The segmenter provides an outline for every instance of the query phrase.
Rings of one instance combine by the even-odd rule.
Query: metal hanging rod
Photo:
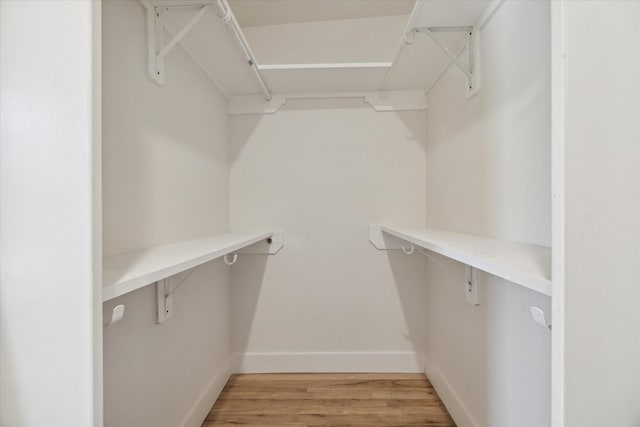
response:
[[[215,4],[216,4],[218,11],[218,16],[227,24],[240,47],[260,86],[266,100],[271,102],[272,96],[261,75],[258,68],[252,52],[228,3],[227,0],[216,0]]]

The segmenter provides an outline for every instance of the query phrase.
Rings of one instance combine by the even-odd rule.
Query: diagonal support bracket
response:
[[[177,5],[169,5],[157,6],[147,1],[142,1],[147,13],[147,32],[148,54],[148,71],[150,76],[153,81],[160,85],[164,85],[164,58],[197,23],[205,13],[207,8],[210,4],[201,2],[189,3],[184,3]],[[164,42],[164,26],[162,22],[161,9],[168,11],[175,8],[184,8],[191,7],[197,9],[196,13],[190,19],[172,38],[165,46]]]
[[[403,245],[407,245],[407,242],[394,236],[384,233],[379,225],[369,225],[368,234],[369,232],[369,241],[376,249],[381,250],[401,250],[403,247]]]
[[[192,269],[179,273],[156,282],[156,299],[157,313],[156,320],[158,324],[163,323],[173,316],[173,294],[175,291],[189,276],[193,272],[194,268]]]
[[[479,70],[479,46],[477,32],[474,27],[468,26],[461,26],[457,27],[416,27],[411,32],[424,34],[428,36],[434,43],[449,59],[449,65],[454,65],[467,77],[467,96],[470,97],[474,95],[478,92],[480,87]],[[468,64],[464,64],[460,61],[459,56],[453,53],[436,37],[435,33],[441,33],[448,32],[464,33],[468,36],[466,47]]]

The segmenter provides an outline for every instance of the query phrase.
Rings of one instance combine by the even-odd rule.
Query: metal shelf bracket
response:
[[[157,317],[156,319],[157,323],[163,323],[169,319],[173,315],[172,293],[171,291],[172,285],[168,277],[157,282],[156,283],[156,290],[157,312]]]
[[[412,29],[411,32],[418,34],[418,33],[427,35],[441,51],[447,55],[450,61],[449,66],[454,65],[467,77],[467,97],[471,97],[477,93],[480,89],[479,66],[479,52],[478,33],[473,26],[457,26],[455,27],[417,27]],[[461,63],[460,56],[453,53],[436,37],[435,33],[440,33],[443,32],[449,32],[466,33],[468,38],[466,44],[467,60],[467,64]],[[406,38],[408,43],[412,43],[411,39]]]
[[[185,281],[197,267],[193,268],[182,272],[158,281],[156,284],[157,318],[156,319],[157,323],[163,323],[173,316],[173,294],[179,286],[181,286]]]
[[[466,265],[465,268],[465,274],[466,278],[465,283],[465,296],[468,303],[472,305],[476,306],[480,304],[479,299],[479,279],[478,270],[472,266]]]
[[[159,6],[146,1],[141,1],[147,12],[147,32],[148,54],[148,71],[152,80],[158,84],[163,86],[165,73],[164,66],[164,58],[197,23],[202,17],[211,3],[193,2],[195,3],[182,3],[178,5],[165,5]],[[196,13],[190,19],[173,37],[165,46],[164,41],[164,33],[165,29],[162,21],[161,10],[169,11],[176,8],[190,8],[188,7],[197,9]]]
[[[197,266],[157,281],[155,284],[156,290],[156,322],[159,324],[164,323],[172,317],[174,309],[173,302],[173,294],[190,276],[201,264]],[[274,230],[271,235],[267,238],[240,249],[229,252],[222,255],[224,262],[228,265],[233,265],[238,259],[238,254],[247,255],[274,255],[278,253],[284,245],[284,230]],[[229,255],[232,255],[232,261],[227,260]],[[124,313],[124,306],[122,310]]]
[[[369,241],[376,249],[381,250],[389,251],[390,250],[402,250],[408,252],[405,248],[407,244],[407,242],[394,236],[384,233],[379,225],[369,225],[368,234],[369,232]]]

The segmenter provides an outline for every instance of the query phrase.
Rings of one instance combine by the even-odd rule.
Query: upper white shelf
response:
[[[272,231],[263,233],[244,233],[240,234],[232,233],[149,248],[137,251],[106,257],[103,263],[103,301],[107,301],[176,274],[225,255],[265,240],[273,236]]]
[[[510,281],[546,295],[551,296],[551,249],[547,247],[496,239],[432,228],[389,227],[381,225],[380,229],[383,239],[385,233],[405,241]],[[374,236],[376,231],[373,225],[370,235]]]
[[[252,70],[254,65],[270,94],[301,94],[318,93],[331,95],[340,92],[423,91],[429,88],[450,65],[451,59],[423,35],[416,35],[414,42],[405,43],[406,33],[413,27],[471,26],[477,24],[491,4],[501,3],[502,0],[416,0],[412,13],[395,16],[372,16],[365,10],[349,19],[318,20],[269,23],[263,19],[261,26],[251,26],[237,29],[238,37],[234,37],[211,5],[202,11],[201,19],[191,27],[187,25],[196,12],[193,8],[158,8],[161,21],[172,35],[187,27],[190,31],[179,40],[181,45],[205,71],[228,98],[245,95],[259,94],[263,92]],[[438,38],[454,54],[460,51],[466,40],[466,34],[438,33]],[[246,56],[235,41],[241,38],[257,56],[248,62]],[[268,10],[285,6],[280,2],[263,0]],[[192,0],[179,0],[175,4],[210,4],[210,1]],[[162,6],[162,0],[140,0],[149,5]],[[164,72],[170,78],[172,65],[170,61]],[[232,6],[243,7],[241,2],[232,2]],[[249,11],[252,16],[260,11]],[[287,16],[292,14],[285,9]]]

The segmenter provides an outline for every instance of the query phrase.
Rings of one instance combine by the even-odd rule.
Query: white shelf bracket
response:
[[[479,305],[479,279],[478,270],[472,266],[466,265],[465,268],[466,277],[465,284],[465,296],[468,303],[475,306]]]
[[[535,323],[549,330],[553,329],[552,328],[551,324],[546,318],[544,311],[538,307],[534,306],[530,306],[530,312],[533,319]]]
[[[473,26],[462,26],[458,27],[417,27],[410,31],[417,33],[421,33],[427,35],[442,52],[449,57],[450,65],[454,65],[466,76],[467,82],[467,96],[471,97],[477,93],[480,89],[479,66],[479,52],[478,33]],[[452,53],[434,34],[440,32],[451,32],[466,33],[468,38],[466,48],[468,64],[462,63],[458,55]],[[407,43],[412,39],[407,38]]]
[[[271,237],[256,243],[250,246],[245,247],[242,249],[234,252],[235,254],[252,255],[275,255],[281,250],[284,245],[284,230],[275,230]]]
[[[377,250],[401,250],[408,254],[413,252],[413,245],[403,240],[383,232],[380,226],[376,225],[369,225],[369,241]],[[410,250],[406,248],[410,246]]]
[[[124,317],[125,309],[125,305],[121,304],[113,308],[111,315],[111,316],[108,320],[104,321],[103,322],[103,326],[106,327],[110,327],[114,324],[120,321]]]
[[[173,312],[172,296],[170,282],[169,278],[156,282],[157,311],[157,323],[161,324],[168,320],[172,316]]]
[[[196,268],[192,268],[161,280],[156,283],[157,311],[157,323],[161,324],[168,320],[173,315],[173,299],[172,301],[173,294],[176,290],[189,276]]]
[[[160,85],[164,85],[164,58],[197,23],[202,17],[210,4],[196,3],[186,3],[178,5],[169,5],[157,6],[144,1],[143,4],[147,10],[147,31],[148,53],[148,71],[150,76],[153,81]],[[179,7],[181,8],[190,7],[198,8],[198,10],[184,26],[183,28],[176,32],[173,38],[165,45],[164,42],[164,28],[160,11],[165,8],[166,12]]]

